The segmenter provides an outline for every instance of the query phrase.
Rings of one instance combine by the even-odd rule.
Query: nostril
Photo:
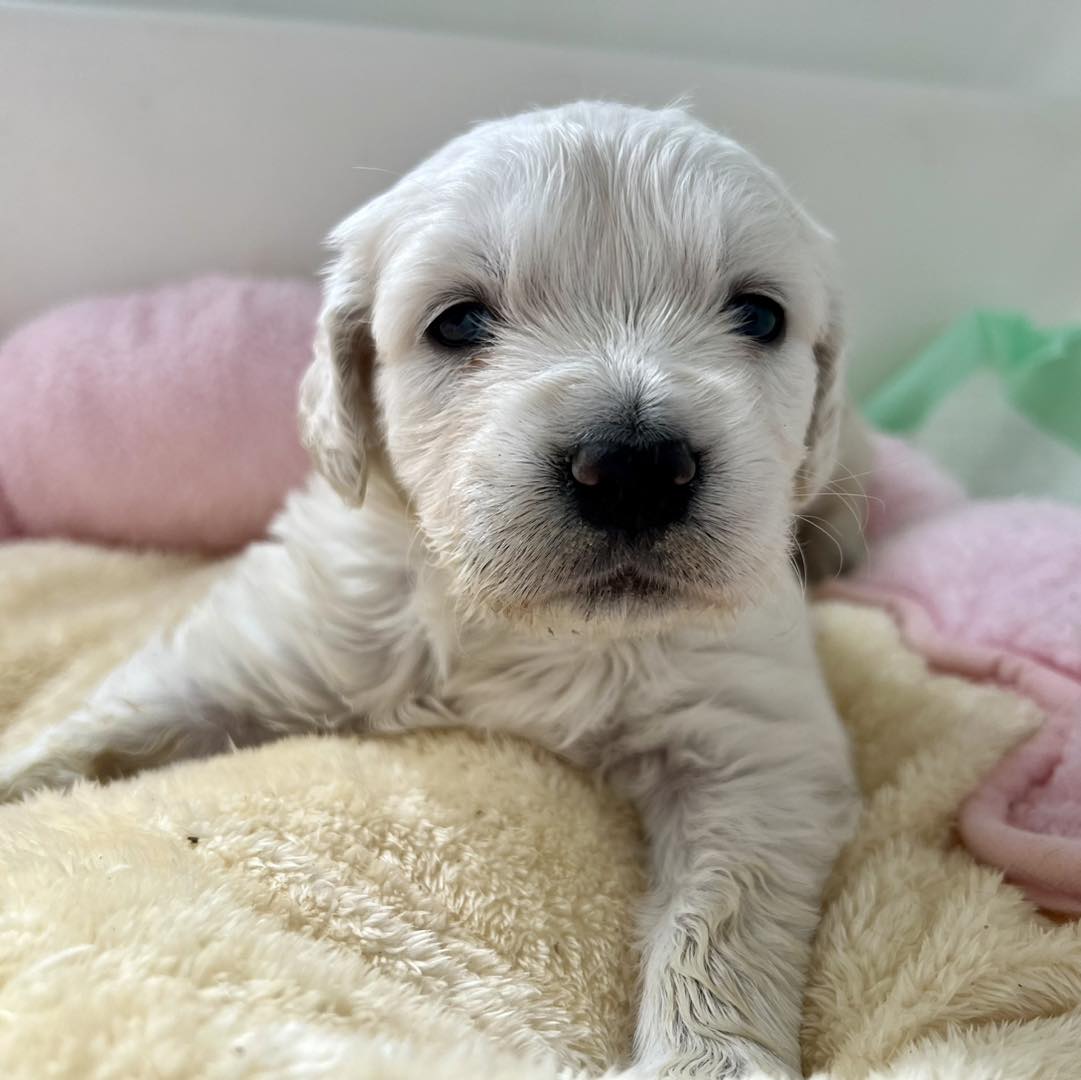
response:
[[[587,443],[580,445],[571,457],[570,472],[576,483],[589,487],[615,482],[632,484],[647,480],[654,483],[670,483],[679,486],[689,484],[695,477],[697,470],[696,456],[685,441],[669,441],[638,446],[600,443]]]
[[[592,442],[579,445],[569,457],[569,470],[575,502],[582,518],[592,526],[631,535],[663,528],[683,518],[690,501],[690,485],[700,471],[697,457],[684,440],[648,443],[614,443]]]
[[[688,484],[694,479],[697,472],[697,464],[696,457],[691,451],[687,443],[682,441],[676,443],[664,444],[671,449],[668,452],[670,458],[671,480],[674,484],[682,486]]]
[[[580,484],[591,487],[596,486],[601,483],[604,476],[603,464],[611,449],[603,444],[595,443],[582,445],[573,456],[571,463],[571,473],[575,481]]]

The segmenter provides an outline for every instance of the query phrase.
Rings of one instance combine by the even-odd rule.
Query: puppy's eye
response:
[[[754,294],[740,294],[731,301],[728,308],[735,325],[735,332],[760,344],[772,344],[782,337],[785,327],[785,313],[780,304],[768,297]]]
[[[489,342],[492,335],[493,312],[480,302],[467,301],[451,305],[437,316],[426,329],[426,336],[435,343],[447,349],[461,349],[481,346]]]

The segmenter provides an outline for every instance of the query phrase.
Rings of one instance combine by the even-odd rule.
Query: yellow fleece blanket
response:
[[[561,1068],[595,1073],[627,1054],[636,964],[628,931],[642,883],[641,841],[633,814],[589,778],[522,742],[449,732],[382,740],[296,739],[63,795],[48,793],[0,810],[0,1074],[12,1080],[158,1078],[386,1078],[390,1080],[553,1079]],[[830,683],[853,737],[866,803],[862,827],[834,875],[814,953],[804,1028],[805,1069],[838,1078],[1081,1078],[1081,934],[1074,923],[1052,923],[957,846],[952,825],[959,801],[986,769],[1040,721],[1029,705],[1005,693],[930,674],[882,613],[833,603],[817,608],[818,638]],[[0,752],[74,707],[101,676],[158,626],[182,613],[220,569],[188,559],[104,551],[61,544],[17,544],[0,549]]]

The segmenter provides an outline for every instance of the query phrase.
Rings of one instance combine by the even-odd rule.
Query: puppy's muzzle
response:
[[[632,540],[660,532],[685,517],[700,470],[700,462],[685,440],[589,442],[575,448],[568,460],[569,486],[577,513],[587,525],[623,539]]]

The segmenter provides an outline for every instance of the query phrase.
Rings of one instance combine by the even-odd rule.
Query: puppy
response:
[[[858,532],[830,500],[831,478],[856,479],[834,459],[847,414],[842,399],[842,334],[829,239],[750,153],[682,113],[586,103],[484,124],[454,141],[336,229],[312,364],[301,386],[302,435],[320,474],[289,501],[267,542],[250,547],[187,622],[118,669],[81,709],[0,765],[0,796],[116,775],[300,732],[381,732],[460,725],[521,735],[600,775],[637,806],[651,846],[651,889],[642,914],[641,994],[632,1068],[635,1076],[798,1075],[801,993],[824,880],[853,823],[856,799],[846,740],[818,669],[793,553],[800,512],[822,520],[821,546],[808,534],[809,567],[831,567],[858,550]]]

